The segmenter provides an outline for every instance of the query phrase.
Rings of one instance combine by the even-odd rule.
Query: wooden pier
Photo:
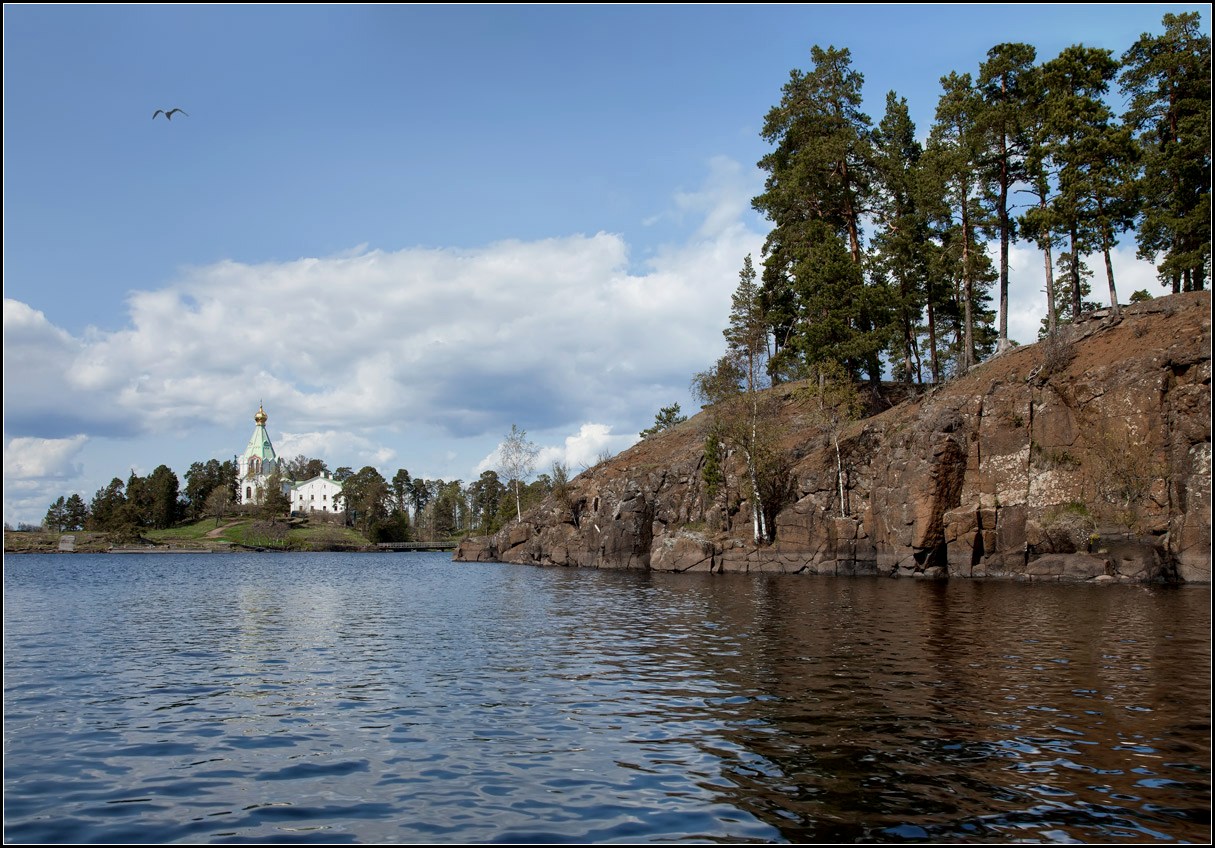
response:
[[[431,552],[454,551],[459,543],[455,542],[436,542],[432,543],[418,542],[399,542],[397,543],[379,543],[377,546],[378,549],[389,551],[422,551]]]

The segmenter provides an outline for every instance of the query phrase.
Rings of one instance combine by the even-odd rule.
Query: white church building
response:
[[[263,502],[271,474],[277,469],[282,473],[282,469],[265,426],[268,418],[261,404],[254,417],[255,428],[243,454],[238,459],[239,503],[243,505]],[[344,508],[339,499],[343,485],[331,478],[327,471],[323,474],[305,481],[281,480],[282,492],[290,497],[290,508],[292,512],[343,512]]]

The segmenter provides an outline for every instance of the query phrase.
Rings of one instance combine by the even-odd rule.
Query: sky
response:
[[[1198,11],[1210,35],[1209,5],[809,5],[445,6],[5,5],[3,23],[4,521],[38,523],[55,497],[79,492],[87,501],[111,480],[169,465],[183,482],[189,464],[243,453],[260,403],[278,455],[319,457],[330,465],[470,482],[493,465],[496,446],[515,424],[540,448],[538,471],[562,460],[575,472],[631,445],[664,405],[697,411],[688,391],[691,376],[715,362],[744,256],[760,259],[769,224],[749,206],[763,186],[761,125],[792,69],[809,69],[811,46],[848,48],[864,82],[865,109],[876,124],[890,89],[906,99],[921,136],[928,134],[944,74],[976,71],[997,42],[1027,41],[1044,61],[1076,42],[1122,54],[1143,32],[1160,33],[1164,13]],[[1043,309],[1041,258],[1020,244],[1012,253],[1010,336],[1032,343]],[[1132,240],[1115,253],[1119,290],[1162,292],[1151,265],[1136,259]],[[184,109],[169,121],[154,111]]]

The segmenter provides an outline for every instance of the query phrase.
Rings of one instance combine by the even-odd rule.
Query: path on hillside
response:
[[[240,523],[239,519],[209,531],[205,534],[207,538],[217,538],[226,530]]]

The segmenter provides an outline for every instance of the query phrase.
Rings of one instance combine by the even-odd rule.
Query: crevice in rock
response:
[[[973,567],[979,565],[985,553],[984,540],[984,529],[982,518],[982,511],[978,509],[976,516],[976,524],[975,541],[972,548],[971,565]]]

